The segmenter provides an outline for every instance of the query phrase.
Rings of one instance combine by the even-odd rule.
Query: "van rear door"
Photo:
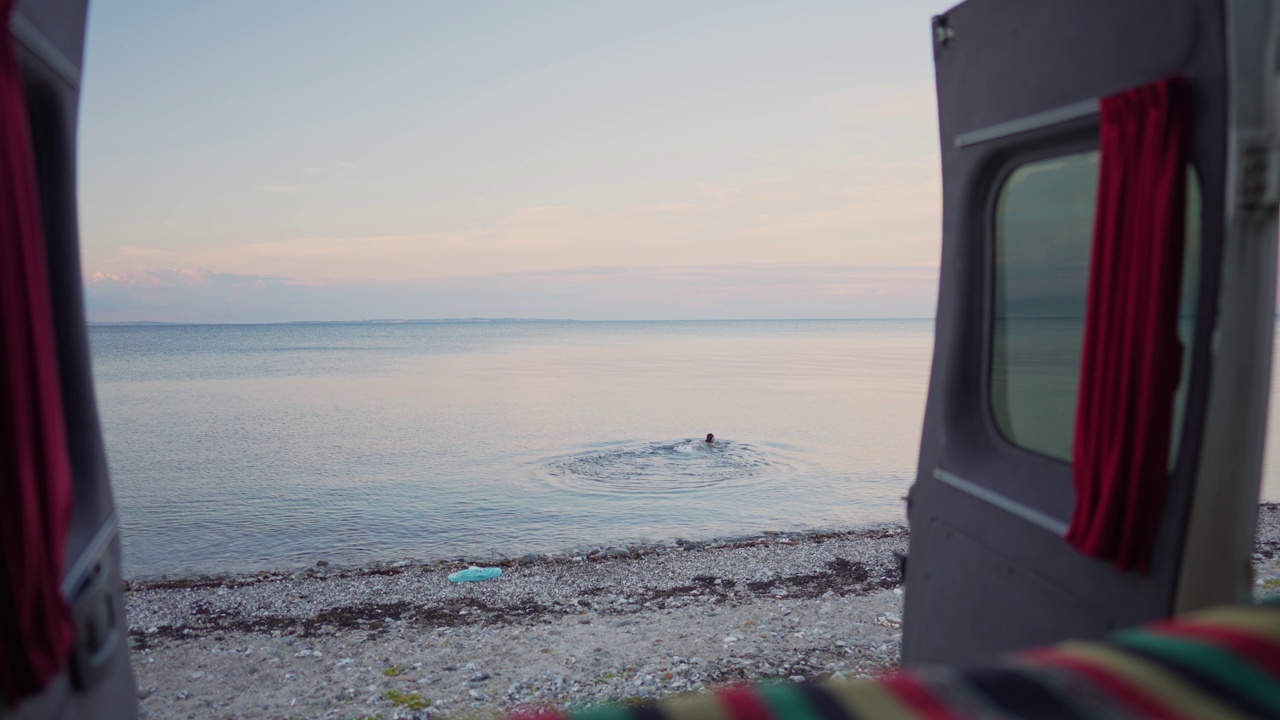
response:
[[[0,716],[3,720],[137,718],[136,690],[129,659],[120,570],[120,544],[102,437],[97,414],[82,293],[76,205],[76,128],[88,0],[21,0],[10,19],[9,28],[16,45],[31,127],[48,263],[64,414],[74,483],[73,523],[67,540],[62,589],[73,609],[77,636],[72,661],[44,694],[28,699],[7,711],[0,703]]]
[[[960,661],[973,656],[1106,632],[1185,609],[1246,597],[1262,454],[1274,313],[1276,250],[1276,5],[1265,0],[971,0],[934,19],[933,30],[944,186],[943,251],[935,349],[918,473],[909,497],[910,543],[902,659],[907,663]],[[1085,556],[1064,540],[1076,500],[1072,478],[1073,441],[1099,164],[1099,98],[1175,76],[1186,77],[1191,89],[1192,123],[1179,329],[1183,355],[1165,358],[1180,367],[1167,494],[1161,506],[1149,571],[1123,572],[1104,561]]]

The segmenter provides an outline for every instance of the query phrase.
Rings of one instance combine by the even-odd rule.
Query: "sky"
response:
[[[596,320],[893,317],[932,317],[936,300],[941,194],[929,19],[950,3],[870,0],[593,2],[252,2],[182,3],[125,0],[91,3],[79,131],[82,259],[90,321],[249,322],[465,317],[527,317]]]

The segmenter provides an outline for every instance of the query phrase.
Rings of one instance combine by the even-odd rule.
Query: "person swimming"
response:
[[[713,443],[715,442],[715,438],[714,434],[710,433],[709,432],[706,436],[705,441],[707,443]]]

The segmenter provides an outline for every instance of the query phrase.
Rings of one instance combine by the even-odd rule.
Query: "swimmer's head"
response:
[[[709,432],[706,436],[705,441],[707,443],[711,443],[715,442],[715,438],[714,434],[710,433]]]

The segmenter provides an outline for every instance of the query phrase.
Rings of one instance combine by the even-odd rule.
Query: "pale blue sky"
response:
[[[90,316],[94,320],[248,321],[485,316],[621,319],[919,316],[932,314],[939,247],[940,196],[929,18],[948,4],[935,2],[681,2],[639,3],[533,2],[497,3],[347,2],[97,2],[91,8],[80,134],[81,227]]]

